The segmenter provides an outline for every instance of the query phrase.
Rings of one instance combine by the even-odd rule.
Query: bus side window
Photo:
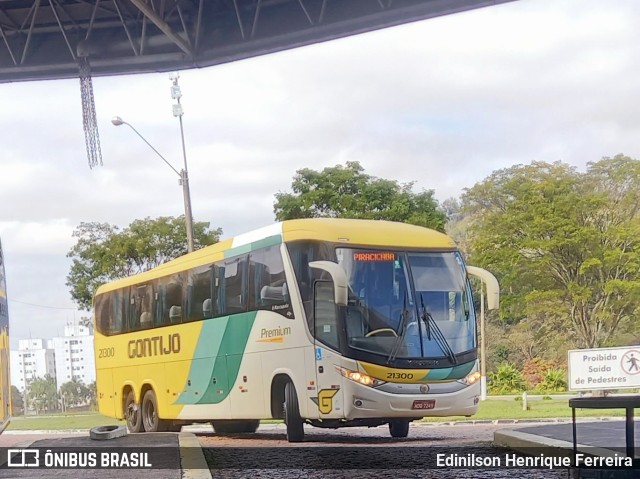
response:
[[[224,262],[224,306],[223,314],[236,314],[246,311],[246,274],[247,256],[242,256]]]
[[[187,293],[187,300],[186,302],[188,311],[186,316],[186,320],[191,321],[201,320],[207,318],[211,318],[213,314],[211,297],[212,293],[213,270],[212,272],[213,265],[209,265],[199,267],[189,273]]]
[[[183,315],[182,311],[183,297],[183,279],[181,274],[176,274],[169,278],[166,287],[166,292],[164,300],[163,317],[163,324],[176,324],[182,322]]]
[[[147,329],[153,327],[154,323],[154,318],[153,305],[154,299],[153,288],[151,284],[148,284],[137,287],[137,296],[136,300],[139,304],[138,309],[140,313],[139,324],[140,329]]]
[[[138,311],[138,305],[136,302],[135,287],[129,287],[124,290],[125,292],[125,297],[127,301],[126,316],[126,331],[133,331],[139,329],[139,321],[140,311]]]
[[[95,317],[96,329],[102,334],[109,335],[111,332],[111,301],[112,293],[106,293],[96,297],[95,306]]]
[[[264,309],[273,311],[286,316],[291,314],[290,308],[273,308],[273,306],[288,306],[290,303],[289,292],[284,271],[284,266],[279,247],[274,245],[254,251],[250,254],[249,297],[249,309],[256,310]]]

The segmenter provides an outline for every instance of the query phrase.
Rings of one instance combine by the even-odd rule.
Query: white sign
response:
[[[615,389],[640,387],[640,346],[593,349],[573,350],[568,351],[569,390]]]

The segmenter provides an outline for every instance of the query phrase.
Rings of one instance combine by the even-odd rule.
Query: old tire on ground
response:
[[[145,392],[142,402],[141,415],[144,428],[146,432],[162,432],[167,430],[168,426],[168,421],[160,419],[158,415],[157,401],[154,390],[150,389]]]
[[[94,440],[104,440],[113,439],[118,437],[127,436],[127,428],[122,425],[110,425],[108,426],[100,426],[90,429],[90,438]]]
[[[390,435],[395,438],[405,438],[408,436],[410,420],[394,420],[389,422],[389,427]]]
[[[144,432],[142,421],[141,412],[141,408],[139,404],[135,403],[135,397],[134,393],[131,389],[127,395],[124,404],[124,415],[127,422],[127,427],[130,433],[135,433]]]
[[[286,427],[286,435],[288,442],[302,442],[304,439],[304,434],[303,421],[300,415],[297,396],[295,388],[292,382],[287,382],[285,386],[284,415]]]
[[[219,434],[255,433],[258,428],[261,421],[258,420],[213,420],[211,423],[215,432]]]

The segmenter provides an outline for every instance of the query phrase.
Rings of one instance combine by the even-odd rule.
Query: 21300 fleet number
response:
[[[399,379],[403,380],[408,379],[413,379],[415,374],[411,373],[390,372],[388,372],[387,375],[386,379],[390,380]]]

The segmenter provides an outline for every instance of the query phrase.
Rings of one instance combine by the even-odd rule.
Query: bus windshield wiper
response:
[[[452,363],[458,363],[453,352],[445,337],[432,316],[428,311],[424,303],[422,292],[420,295],[421,306],[420,319],[424,322],[427,333],[427,337],[430,341],[433,332],[433,336],[443,352],[447,355]]]
[[[404,303],[400,318],[400,323],[399,325],[396,339],[392,347],[389,355],[387,361],[389,363],[394,360],[397,354],[406,334],[407,329],[407,319],[410,313],[407,306],[408,293],[405,291]]]

